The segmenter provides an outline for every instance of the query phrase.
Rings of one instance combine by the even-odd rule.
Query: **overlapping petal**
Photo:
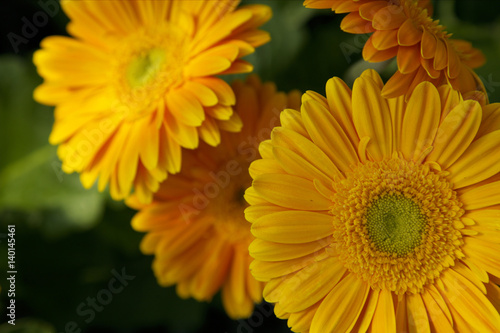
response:
[[[254,260],[250,266],[252,273],[258,280],[265,281],[264,299],[276,304],[275,311],[278,317],[286,319],[293,332],[439,332],[472,331],[474,327],[485,332],[493,332],[500,324],[498,289],[492,281],[500,281],[500,210],[500,170],[497,164],[500,140],[496,117],[497,105],[488,105],[455,91],[450,85],[437,87],[429,82],[418,83],[408,101],[402,96],[386,100],[382,95],[384,86],[377,73],[369,70],[356,79],[352,91],[337,77],[328,81],[326,98],[314,92],[304,93],[301,111],[283,111],[281,126],[273,130],[272,139],[261,143],[262,159],[252,162],[254,184],[245,193],[250,206],[246,210],[246,217],[252,224],[252,233],[256,238],[249,247]],[[409,199],[422,210],[416,215],[406,215],[410,206],[398,212],[413,219],[413,225],[425,221],[420,242],[411,252],[400,252],[396,255],[374,241],[382,232],[384,245],[393,237],[391,227],[399,219],[387,211],[376,229],[368,229],[374,218],[374,202],[380,205],[385,200],[402,205]],[[348,3],[361,5],[374,2],[309,1],[314,6]],[[415,30],[404,42],[413,45],[419,34]],[[398,241],[417,231],[404,230]],[[493,123],[484,125],[485,119],[492,119]],[[341,10],[354,9],[346,5]]]
[[[373,33],[367,41],[363,50],[364,59],[371,62],[378,62],[397,57],[398,70],[387,83],[382,92],[384,96],[389,98],[405,95],[408,100],[417,85],[423,81],[428,81],[437,86],[449,83],[463,94],[471,91],[478,90],[485,92],[485,88],[478,76],[472,69],[480,66],[485,63],[485,58],[481,51],[474,49],[469,42],[450,38],[451,34],[445,31],[445,27],[432,19],[432,1],[404,0],[397,1],[381,0],[368,0],[364,1],[352,0],[327,1],[319,0],[305,0],[304,5],[309,8],[327,8],[332,10],[336,13],[350,13],[342,20],[341,29],[347,32],[356,34]]]
[[[248,253],[248,246],[254,238],[249,230],[251,226],[245,219],[244,210],[247,205],[243,199],[244,190],[252,183],[248,171],[248,165],[259,156],[257,148],[258,143],[269,138],[273,124],[279,124],[279,118],[275,111],[288,107],[300,108],[300,100],[298,92],[286,94],[277,91],[273,83],[261,83],[257,76],[250,76],[245,82],[235,81],[232,86],[236,97],[235,111],[242,114],[245,130],[238,133],[221,132],[222,143],[215,148],[202,142],[197,150],[183,152],[184,166],[179,174],[173,175],[161,183],[150,204],[141,203],[138,193],[133,195],[126,200],[128,205],[139,210],[131,222],[135,230],[147,233],[141,244],[142,253],[155,255],[153,269],[160,286],[176,285],[177,293],[182,297],[192,297],[201,301],[210,301],[219,290],[227,315],[234,319],[247,317],[252,314],[254,307],[262,298],[263,284],[252,276],[249,269],[251,258]],[[286,212],[274,212],[282,215],[273,226],[260,229],[256,223],[253,228],[264,235],[267,243],[283,240],[285,235],[303,236],[303,229],[287,224]],[[312,240],[317,240],[331,233],[331,226],[322,214],[304,212],[316,228],[308,231]],[[322,249],[314,243],[302,252],[286,249],[281,253],[291,259],[309,255]],[[278,255],[260,247],[254,254],[267,258]],[[253,216],[259,215],[257,210]]]
[[[83,185],[88,188],[98,180],[101,192],[108,184],[113,199],[124,199],[132,192],[136,192],[144,203],[150,201],[159,184],[170,174],[179,172],[181,165],[181,148],[197,148],[201,139],[214,147],[220,143],[221,130],[235,132],[241,130],[241,121],[233,109],[235,97],[229,85],[214,75],[250,72],[253,66],[241,59],[269,40],[269,34],[257,29],[271,17],[270,8],[264,5],[253,5],[236,8],[239,2],[234,0],[212,1],[78,1],[61,1],[62,8],[70,19],[68,31],[72,37],[51,36],[42,41],[40,50],[34,54],[34,62],[44,81],[34,92],[35,99],[42,103],[55,106],[55,123],[49,142],[59,146],[58,154],[62,161],[64,172],[80,172]]]

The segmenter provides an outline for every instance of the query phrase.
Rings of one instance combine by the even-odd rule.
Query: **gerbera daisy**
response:
[[[55,123],[49,140],[53,144],[59,144],[58,152],[64,172],[80,172],[83,186],[89,189],[98,178],[98,187],[101,192],[109,184],[111,196],[115,199],[122,199],[134,190],[143,202],[151,201],[152,194],[169,173],[178,173],[181,165],[181,148],[197,148],[200,139],[215,147],[220,141],[220,129],[235,132],[241,130],[241,121],[233,112],[234,94],[226,83],[213,75],[250,72],[253,66],[240,58],[253,52],[254,48],[268,41],[269,34],[256,29],[271,17],[269,6],[251,5],[235,9],[239,1],[235,0],[103,1],[61,1],[62,9],[71,18],[67,30],[73,37],[51,36],[41,42],[42,49],[34,54],[34,63],[45,82],[34,91],[35,100],[55,107]]]
[[[261,301],[263,285],[252,277],[249,270],[250,257],[248,253],[248,246],[253,239],[250,230],[250,224],[245,220],[244,210],[247,205],[243,198],[244,190],[252,184],[247,166],[259,156],[257,148],[261,141],[269,138],[272,128],[279,124],[279,112],[286,107],[300,107],[300,95],[297,91],[287,94],[277,92],[273,83],[261,84],[257,76],[251,76],[246,83],[235,81],[232,85],[236,95],[235,109],[242,119],[244,127],[240,133],[223,132],[221,145],[214,148],[202,142],[196,151],[184,151],[182,171],[178,174],[170,176],[160,187],[151,204],[141,205],[133,195],[126,202],[131,206],[140,210],[133,219],[132,225],[136,231],[148,232],[141,244],[142,253],[155,255],[153,269],[160,285],[166,286],[177,284],[177,292],[182,297],[193,297],[199,301],[210,300],[220,288],[223,304],[230,318],[250,317],[255,303]]]
[[[476,100],[464,100],[460,94],[447,85],[437,88],[428,82],[419,84],[406,104],[403,96],[387,100],[381,96],[383,85],[378,73],[367,71],[356,80],[352,91],[338,78],[331,78],[326,85],[326,98],[310,91],[303,95],[301,111],[287,110],[281,114],[281,126],[274,129],[270,139],[260,144],[261,158],[250,165],[253,184],[246,192],[245,198],[251,205],[245,212],[255,239],[248,248],[255,259],[250,267],[255,279],[267,282],[263,295],[267,301],[276,303],[275,312],[281,318],[286,318],[293,331],[317,333],[332,332],[498,332],[500,325],[500,288],[500,185],[500,104],[490,104],[482,108]]]
[[[429,81],[437,86],[448,83],[463,94],[475,90],[485,91],[484,85],[472,69],[481,66],[485,61],[484,55],[478,50],[472,47],[470,42],[450,38],[451,34],[445,31],[445,27],[439,24],[438,20],[432,20],[432,3],[428,0],[305,0],[304,5],[311,8],[330,8],[337,13],[349,13],[343,20],[341,24],[342,30],[353,34],[373,33],[366,42],[362,53],[365,60],[372,62],[383,61],[397,56],[398,70],[385,85],[382,92],[384,96],[390,98],[405,94],[408,99],[415,87],[422,81]]]

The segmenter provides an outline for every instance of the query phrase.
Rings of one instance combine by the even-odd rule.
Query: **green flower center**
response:
[[[142,87],[156,77],[157,74],[160,70],[165,60],[165,51],[160,49],[152,49],[145,53],[132,60],[127,69],[127,78],[129,83],[132,88]]]
[[[369,237],[378,250],[387,253],[395,254],[399,257],[406,255],[421,243],[422,237],[427,221],[418,204],[413,200],[402,195],[386,195],[374,200],[366,212],[367,229]]]
[[[331,254],[337,256],[349,270],[371,285],[374,290],[387,289],[399,295],[409,292],[414,293],[423,292],[425,285],[433,283],[442,271],[454,264],[456,260],[463,258],[465,254],[460,250],[464,243],[461,235],[471,232],[461,220],[464,210],[452,183],[446,177],[448,172],[432,169],[430,165],[405,160],[395,155],[390,159],[379,161],[367,161],[346,174],[346,178],[333,183],[335,194],[332,198],[333,234],[334,241],[331,246]]]
[[[185,31],[181,28],[167,23],[139,29],[122,40],[116,45],[112,45],[114,52],[110,60],[112,69],[109,77],[112,83],[111,88],[116,98],[111,106],[114,111],[125,116],[130,120],[134,121],[155,111],[164,109],[165,97],[170,90],[181,86],[184,82],[184,71],[189,51],[189,39]]]

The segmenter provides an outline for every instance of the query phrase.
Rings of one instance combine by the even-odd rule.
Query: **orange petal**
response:
[[[386,60],[392,58],[397,55],[398,47],[394,47],[384,50],[379,50],[375,48],[372,41],[373,39],[373,34],[367,41],[363,49],[362,54],[364,59],[370,62],[378,62]]]
[[[375,31],[372,26],[371,22],[364,19],[357,12],[353,12],[344,17],[341,23],[341,29],[346,32],[356,34],[362,34],[369,33]]]
[[[397,32],[397,39],[399,44],[403,46],[409,46],[414,45],[420,42],[423,36],[423,31],[416,26],[412,19],[407,19],[401,26]]]
[[[401,25],[405,22],[407,18],[403,10],[403,6],[389,5],[386,7],[381,9],[374,15],[372,23],[374,28],[377,30],[386,30],[399,29]]]
[[[420,61],[419,44],[411,46],[400,46],[398,49],[397,60],[398,68],[401,73],[406,74],[410,73],[416,70],[420,67]]]
[[[387,1],[372,1],[367,3],[363,4],[359,7],[359,13],[361,17],[369,21],[372,21],[375,14],[381,9],[387,6]]]
[[[398,46],[397,34],[397,30],[384,31],[378,30],[373,33],[372,38],[372,43],[375,48],[379,50],[385,50],[393,47]]]
[[[400,96],[406,94],[410,86],[414,80],[418,72],[416,71],[408,74],[404,74],[398,71],[386,82],[386,83],[382,91],[382,95],[386,98],[392,98]]]
[[[446,42],[441,38],[437,38],[436,46],[434,56],[434,65],[433,67],[437,70],[441,70],[447,67],[448,65],[448,51]],[[422,42],[422,46],[423,48],[423,44]]]
[[[447,50],[448,56],[448,77],[452,78],[456,78],[460,73],[461,65],[461,61],[458,54],[457,53],[453,47],[454,46],[450,43],[446,43]]]
[[[427,59],[431,59],[435,57],[436,49],[437,45],[437,41],[436,37],[432,33],[427,30],[424,29],[422,36],[421,43],[421,54],[423,58]]]

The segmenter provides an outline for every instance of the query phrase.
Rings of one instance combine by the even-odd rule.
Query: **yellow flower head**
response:
[[[398,70],[386,84],[383,89],[382,94],[389,98],[406,95],[407,100],[415,88],[421,81],[428,81],[437,86],[448,83],[463,94],[473,91],[479,90],[485,93],[484,85],[472,69],[483,65],[485,61],[484,55],[478,50],[472,47],[470,42],[450,38],[451,34],[445,31],[445,27],[431,18],[432,12],[432,3],[427,0],[305,0],[304,5],[311,8],[330,8],[337,13],[349,13],[343,20],[341,26],[342,30],[356,34],[373,33],[367,41],[363,49],[363,58],[368,61],[375,62],[383,61],[397,56]]]
[[[267,282],[263,295],[267,301],[276,303],[275,312],[281,318],[286,318],[293,331],[317,333],[334,332],[496,332],[500,326],[500,288],[500,230],[500,103],[483,106],[475,100],[466,100],[448,85],[436,87],[428,82],[418,84],[407,103],[403,96],[391,99],[382,98],[383,83],[375,71],[366,71],[354,83],[352,91],[338,78],[331,78],[326,85],[326,98],[311,91],[303,95],[301,111],[287,110],[281,114],[281,126],[274,129],[270,139],[260,144],[262,158],[251,165],[253,184],[244,195],[251,206],[245,210],[246,217],[252,224],[251,231],[256,238],[248,248],[255,259],[250,267],[255,279]]]
[[[251,76],[246,83],[236,81],[232,84],[236,95],[235,109],[243,121],[243,130],[239,133],[221,132],[222,144],[214,148],[202,142],[196,151],[184,151],[182,171],[178,174],[170,176],[161,186],[149,205],[140,204],[133,195],[126,202],[131,206],[140,210],[133,219],[132,226],[138,231],[148,232],[141,244],[142,253],[155,255],[153,268],[159,283],[164,286],[177,284],[177,292],[182,297],[193,297],[198,300],[210,300],[218,290],[222,289],[222,301],[228,315],[233,318],[250,317],[255,303],[261,301],[263,285],[252,277],[249,270],[251,258],[248,253],[248,247],[253,238],[250,232],[250,224],[244,219],[244,209],[248,206],[243,198],[244,190],[252,184],[247,166],[259,156],[257,148],[260,142],[269,138],[273,127],[279,125],[279,112],[286,107],[300,108],[300,94],[296,92],[287,94],[276,92],[275,86],[270,83],[261,84],[257,76]]]
[[[42,49],[34,54],[34,63],[45,82],[34,91],[35,100],[55,107],[55,123],[49,140],[53,144],[59,144],[58,155],[62,159],[64,172],[80,172],[83,185],[89,189],[98,177],[98,188],[102,191],[109,182],[111,195],[115,199],[123,199],[134,189],[141,201],[150,201],[153,193],[168,174],[179,172],[181,164],[181,148],[197,148],[200,139],[215,147],[220,141],[220,129],[235,132],[241,130],[241,120],[232,110],[235,100],[234,94],[226,83],[213,75],[250,72],[253,67],[241,58],[269,40],[269,34],[256,29],[271,17],[270,7],[260,5],[252,5],[235,9],[239,1],[234,0],[104,1],[61,1],[62,7],[70,19],[68,31],[73,37],[51,36],[42,41]]]

